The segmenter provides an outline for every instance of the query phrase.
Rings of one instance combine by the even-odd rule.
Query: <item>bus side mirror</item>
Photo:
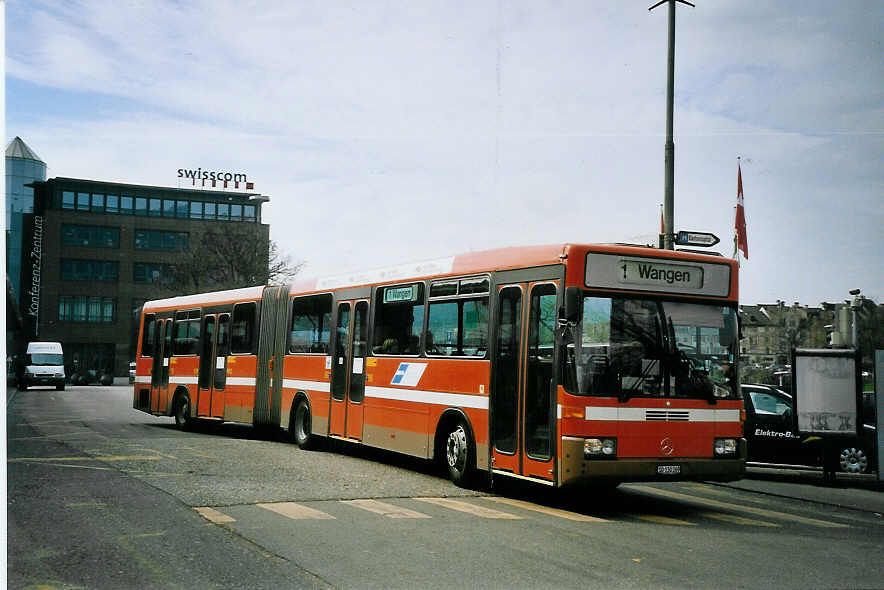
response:
[[[724,326],[719,329],[719,343],[721,346],[728,347],[734,343],[734,339],[742,339],[741,328],[741,322],[738,316],[736,318],[736,322],[733,316],[729,315],[725,317]]]
[[[570,322],[576,323],[579,319],[581,310],[580,309],[581,289],[577,287],[567,287],[565,291],[564,312],[564,319]]]

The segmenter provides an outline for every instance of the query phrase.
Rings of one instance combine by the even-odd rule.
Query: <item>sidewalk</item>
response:
[[[745,479],[718,485],[758,493],[813,502],[884,515],[884,482],[878,480],[876,473],[860,475],[837,473],[835,484],[828,484],[824,481],[822,470],[808,469],[790,469],[759,467],[747,467]]]

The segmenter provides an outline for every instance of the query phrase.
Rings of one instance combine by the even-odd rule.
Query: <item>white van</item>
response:
[[[62,345],[57,342],[30,342],[27,347],[26,355],[19,379],[19,390],[26,391],[30,385],[53,385],[59,390],[65,390],[65,375]]]

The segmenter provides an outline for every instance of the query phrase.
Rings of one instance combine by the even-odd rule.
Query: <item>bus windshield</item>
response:
[[[27,355],[27,364],[30,366],[60,366],[64,364],[62,354],[50,353],[33,353]]]
[[[569,392],[580,395],[618,396],[623,402],[632,397],[665,397],[715,399],[733,399],[738,397],[734,362],[738,344],[736,312],[733,308],[717,305],[687,303],[627,297],[598,297],[584,296],[580,321],[565,330],[565,386]]]

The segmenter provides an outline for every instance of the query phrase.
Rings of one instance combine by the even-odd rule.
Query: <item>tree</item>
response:
[[[289,256],[282,253],[276,243],[270,240],[266,226],[256,227],[252,224],[228,224],[221,230],[214,228],[192,239],[189,249],[181,254],[174,264],[169,289],[181,293],[194,293],[206,291],[222,290],[268,284],[283,284],[290,281],[303,268],[303,262],[293,262]]]

